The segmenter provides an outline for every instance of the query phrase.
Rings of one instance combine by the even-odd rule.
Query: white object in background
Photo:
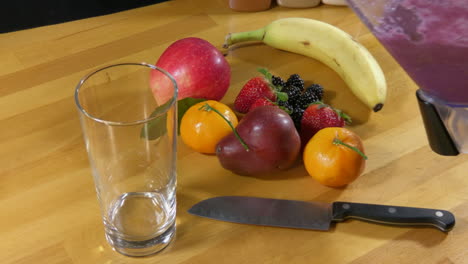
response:
[[[278,5],[285,7],[294,8],[305,8],[314,7],[320,4],[320,0],[277,0]]]
[[[322,0],[322,3],[330,5],[336,5],[347,6],[347,4],[346,0]]]

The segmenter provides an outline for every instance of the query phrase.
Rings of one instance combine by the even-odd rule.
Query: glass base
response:
[[[131,241],[112,236],[111,234],[106,233],[106,238],[108,242],[116,252],[120,253],[127,256],[136,257],[141,257],[150,255],[159,252],[168,246],[173,239],[175,234],[176,226],[174,222],[165,232],[158,236],[148,240],[140,241]]]

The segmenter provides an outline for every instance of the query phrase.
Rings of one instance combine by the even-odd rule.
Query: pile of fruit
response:
[[[303,153],[304,165],[311,176],[324,185],[335,187],[339,187],[350,183],[362,173],[366,157],[363,153],[363,145],[358,136],[343,127],[351,119],[342,112],[327,105],[322,102],[324,91],[322,86],[314,84],[304,89],[304,82],[298,74],[293,74],[284,82],[280,77],[271,75],[267,70],[261,69],[262,76],[257,76],[247,81],[234,101],[234,111],[226,105],[214,100],[202,101],[189,108],[182,117],[180,131],[183,142],[194,150],[206,154],[215,154],[223,167],[241,175],[259,175],[290,168]],[[245,115],[238,121],[236,111]]]
[[[319,182],[327,186],[338,187],[351,183],[363,172],[366,158],[362,142],[359,136],[343,126],[351,122],[351,118],[341,111],[325,103],[324,88],[318,84],[305,85],[304,81],[299,74],[293,74],[285,78],[273,75],[267,69],[259,69],[261,75],[253,77],[245,83],[235,99],[232,109],[227,105],[220,102],[229,88],[231,74],[229,64],[221,53],[207,41],[197,38],[185,38],[177,41],[168,47],[156,64],[173,75],[179,89],[179,109],[180,135],[183,142],[195,151],[206,154],[215,154],[222,167],[240,175],[257,175],[268,174],[276,170],[286,170],[302,159],[304,165],[309,174]],[[262,41],[271,46],[303,54],[320,60],[337,71],[360,100],[375,111],[381,110],[385,97],[385,82],[379,66],[368,52],[342,31],[327,24],[312,20],[291,18],[272,23],[261,31]],[[326,49],[329,43],[319,38],[317,44],[326,47],[322,50],[313,50],[308,39],[301,42],[287,43],[288,34],[304,27],[308,30],[316,30],[317,34],[330,34],[332,40],[340,42],[345,52],[334,50],[342,57],[322,56],[323,52],[333,52]],[[162,106],[170,96],[168,86],[173,85],[170,80],[157,71],[151,73],[150,83],[156,102]],[[226,45],[254,39],[252,33],[228,34]],[[283,34],[283,38],[276,38],[269,40],[268,36]],[[153,139],[159,135],[141,134],[148,139]],[[294,49],[287,45],[300,45]],[[310,32],[304,36],[315,35]]]

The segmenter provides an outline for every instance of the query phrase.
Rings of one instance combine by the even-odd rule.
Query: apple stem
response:
[[[347,147],[358,153],[360,155],[366,160],[369,158],[361,151],[356,147],[350,145],[346,143],[345,143],[336,137],[333,141],[333,144],[346,146]]]
[[[248,146],[245,142],[240,136],[232,124],[232,122],[228,120],[225,116],[216,109],[212,107],[207,103],[205,103],[201,108],[200,106],[199,110],[209,111],[213,111],[224,119],[228,124],[231,128],[234,133],[234,134],[240,142],[244,148],[248,151],[250,150]]]
[[[265,30],[266,29],[262,28],[256,30],[243,32],[233,33],[229,33],[225,38],[225,42],[223,46],[223,48],[228,48],[232,45],[240,42],[251,41],[263,41],[263,39],[265,34]]]

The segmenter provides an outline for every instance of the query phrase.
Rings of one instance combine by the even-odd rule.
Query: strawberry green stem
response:
[[[262,41],[264,37],[265,33],[265,29],[261,28],[256,30],[243,32],[233,33],[228,34],[225,39],[225,42],[223,46],[224,48],[228,48],[232,45],[238,43],[248,41]]]
[[[336,137],[333,141],[334,144],[346,146],[347,147],[358,153],[360,155],[366,160],[369,158],[362,152],[357,148],[346,143],[345,143],[339,139],[337,138]]]
[[[228,124],[230,126],[236,137],[240,142],[244,148],[248,151],[250,150],[248,146],[245,142],[240,136],[233,126],[231,121],[230,121],[221,113],[216,109],[212,107],[207,103],[206,103],[201,107],[200,106],[199,110],[209,111],[213,111],[224,119]]]

